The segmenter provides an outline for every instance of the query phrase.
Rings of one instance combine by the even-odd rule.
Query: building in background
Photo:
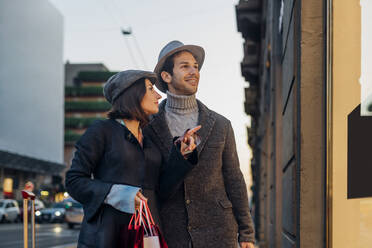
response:
[[[257,239],[261,248],[270,247],[325,247],[326,233],[326,200],[325,196],[326,162],[325,158],[326,152],[326,119],[325,46],[326,39],[325,30],[326,18],[324,10],[326,1],[284,0],[280,1],[240,0],[236,7],[237,27],[244,39],[244,57],[241,63],[242,74],[248,83],[245,89],[245,112],[251,116],[251,124],[248,130],[248,141],[253,153],[251,164],[253,179],[253,213],[256,225]]]
[[[109,71],[107,67],[104,64],[100,63],[70,63],[68,60],[65,64],[65,86],[73,86],[78,84],[78,82],[75,82],[76,79],[79,73],[79,72],[84,71],[101,71],[99,72]]]
[[[249,144],[254,152],[251,164],[253,173],[254,213],[258,239],[260,247],[286,247],[370,248],[372,243],[372,158],[371,153],[372,127],[372,75],[371,71],[372,57],[371,40],[372,12],[372,2],[367,0],[327,0],[309,1],[293,0],[269,1],[241,0],[236,7],[238,29],[244,39],[244,58],[241,64],[243,75],[247,81],[245,111],[253,119],[248,130]]]
[[[65,143],[64,148],[64,161],[66,165],[66,170],[70,167],[74,151],[74,144],[81,136],[92,122],[99,119],[103,119],[107,117],[107,111],[111,108],[111,104],[107,102],[103,95],[103,85],[109,77],[110,77],[117,72],[109,72],[103,64],[71,64],[67,63],[65,66],[66,77],[65,96],[65,132],[64,139]],[[71,85],[67,80],[67,78],[74,83]]]
[[[372,92],[372,49],[371,45],[372,39],[372,2],[368,0],[354,0],[350,1],[332,0],[327,10],[329,35],[327,45],[329,51],[327,65],[327,84],[329,90],[327,96],[327,129],[328,133],[327,140],[327,210],[327,243],[330,247],[345,248],[350,247],[367,248],[372,246],[372,182],[371,178],[372,170],[371,142],[372,138],[372,100],[370,96]]]
[[[0,7],[0,118],[0,192],[7,197],[21,198],[20,193],[27,181],[32,181],[35,185],[35,191],[44,188],[59,190],[61,186],[60,172],[64,169],[63,160],[63,85],[63,18],[60,12],[48,1],[38,0],[32,1],[20,0],[12,1],[0,0]]]

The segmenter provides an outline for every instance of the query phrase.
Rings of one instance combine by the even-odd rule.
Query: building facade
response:
[[[326,39],[325,32],[324,13],[325,1],[315,1],[285,0],[279,1],[241,0],[236,7],[238,32],[242,32],[244,57],[241,63],[242,74],[248,83],[245,89],[245,112],[251,116],[251,124],[248,130],[248,141],[253,153],[251,164],[253,179],[253,213],[255,221],[259,247],[325,247],[325,179],[326,175],[325,146],[326,129],[325,114],[326,105],[325,100],[326,89],[325,84],[325,56],[324,47]]]
[[[372,173],[372,159],[370,148],[372,137],[372,50],[371,46],[372,2],[367,0],[329,0],[309,1],[293,0],[271,1],[240,0],[236,8],[238,30],[244,38],[244,58],[241,64],[242,74],[247,81],[245,111],[252,119],[248,132],[248,142],[253,151],[253,157],[251,164],[253,175],[253,199],[257,238],[260,247],[288,247],[369,248],[372,243],[372,181],[369,177]]]
[[[328,133],[327,140],[327,221],[327,243],[329,247],[345,248],[350,247],[366,248],[372,245],[372,181],[370,177],[372,173],[372,158],[370,150],[370,145],[372,138],[372,96],[372,51],[371,47],[372,37],[371,33],[372,19],[372,2],[368,0],[355,0],[349,1],[333,0],[329,2],[328,17],[328,25],[329,33],[327,45],[329,49],[327,65],[327,84],[328,88],[327,101],[327,129]]]
[[[33,181],[36,189],[44,185],[50,186],[59,179],[55,178],[63,168],[63,35],[63,18],[59,11],[48,1],[37,0],[32,2],[23,0],[10,1],[0,0],[0,7],[0,103],[0,183],[0,192],[6,188],[6,193],[12,197],[20,198],[20,190],[24,188],[24,183],[29,180]]]
[[[107,118],[107,111],[111,108],[111,104],[107,102],[103,95],[103,86],[109,77],[115,74],[117,72],[110,72],[103,64],[66,64],[66,73],[71,73],[70,77],[73,82],[73,85],[66,84],[65,89],[65,132],[64,139],[65,143],[64,148],[64,161],[66,165],[66,170],[70,167],[73,156],[75,150],[74,146],[76,141],[80,138],[90,124],[96,120]],[[82,71],[78,70],[79,67]]]
[[[77,84],[76,79],[79,72],[84,71],[109,71],[107,67],[104,64],[100,63],[70,63],[68,60],[65,64],[65,86],[73,86]]]

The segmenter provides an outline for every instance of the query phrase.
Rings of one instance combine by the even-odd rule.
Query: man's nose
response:
[[[196,75],[198,72],[198,68],[191,67],[190,72],[190,74]]]

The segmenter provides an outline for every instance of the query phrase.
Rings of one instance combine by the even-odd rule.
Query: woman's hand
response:
[[[141,199],[142,200],[147,202],[147,198],[143,196],[141,192],[139,191],[138,191],[135,197],[135,210],[139,210],[140,206]]]
[[[201,125],[199,125],[194,128],[189,130],[181,137],[179,139],[181,143],[180,150],[181,154],[184,156],[190,153],[197,147],[198,143],[197,139],[198,139],[196,132],[201,128]]]

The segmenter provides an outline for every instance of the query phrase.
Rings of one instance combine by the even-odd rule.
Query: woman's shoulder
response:
[[[94,120],[90,126],[105,127],[111,125],[112,125],[113,120],[111,119],[105,118],[107,119],[100,119]]]
[[[87,132],[95,133],[98,132],[104,132],[102,133],[108,132],[114,128],[117,124],[115,120],[109,119],[99,119],[101,120],[96,120],[92,122],[92,124],[88,127]]]
[[[114,124],[115,126],[114,120],[107,119],[104,119],[100,120],[96,120],[89,126],[80,139],[79,138],[78,144],[93,143],[95,143],[92,141],[103,141],[107,139],[107,137],[111,137],[112,135],[111,134],[115,128]]]

